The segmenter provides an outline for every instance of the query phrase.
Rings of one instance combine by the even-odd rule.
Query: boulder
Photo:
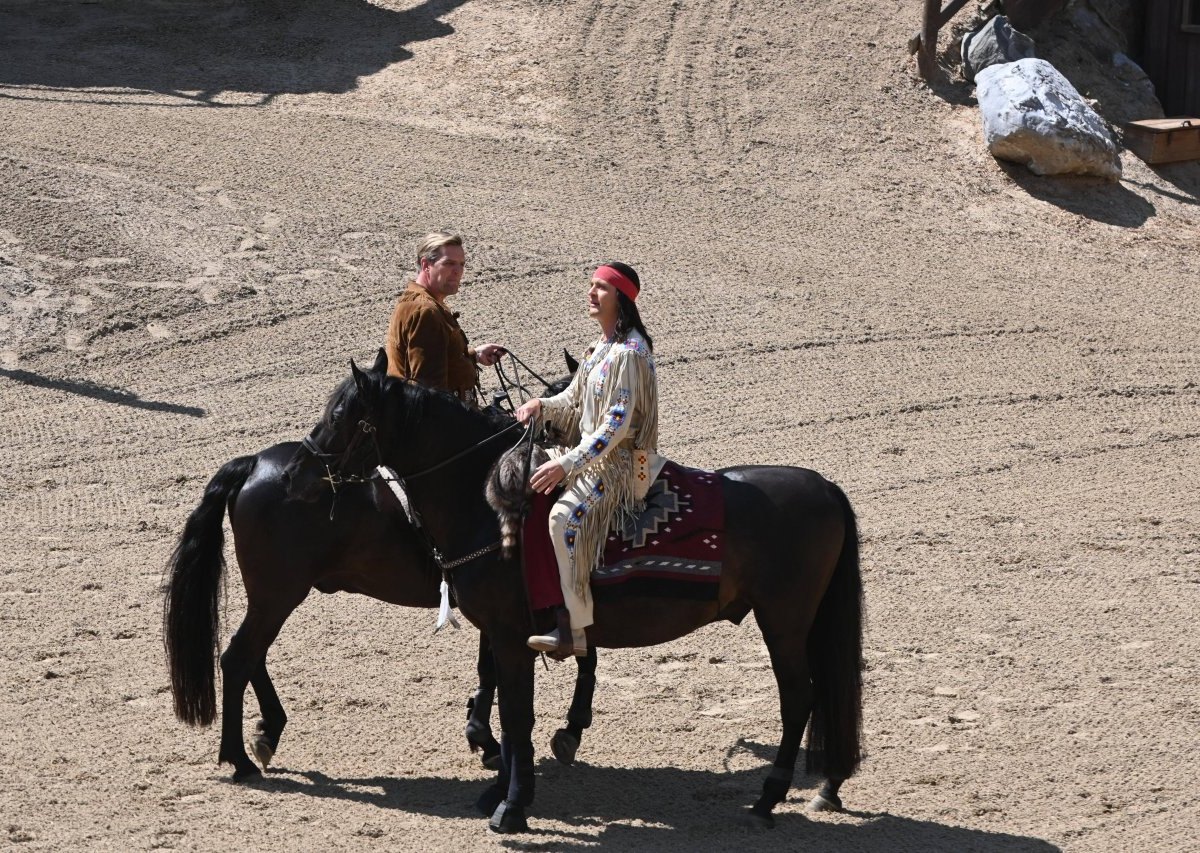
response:
[[[1036,56],[1034,42],[1027,36],[1013,29],[1005,16],[994,16],[982,28],[966,36],[962,42],[963,73],[967,80],[974,81],[977,74],[985,68]]]
[[[989,150],[996,158],[1024,164],[1036,175],[1078,174],[1099,176],[1116,182],[1122,174],[1117,145],[1104,122],[1063,75],[1046,60],[1030,58],[986,68],[976,78],[976,93],[982,115],[985,137]]]

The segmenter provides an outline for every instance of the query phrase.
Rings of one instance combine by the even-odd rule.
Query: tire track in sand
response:
[[[648,145],[659,150],[663,158],[678,163],[681,151],[692,164],[724,159],[732,152],[744,148],[749,140],[750,112],[749,76],[742,66],[747,49],[740,43],[748,29],[739,24],[740,0],[707,3],[694,0],[668,0],[654,3],[592,2],[583,13],[576,51],[590,60],[576,64],[569,74],[569,89],[575,94],[585,126],[600,126],[612,145],[632,149],[644,158]]]

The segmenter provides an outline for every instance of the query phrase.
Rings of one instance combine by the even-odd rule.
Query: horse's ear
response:
[[[567,367],[570,375],[575,375],[579,365],[576,359],[573,358],[569,352],[564,348],[563,352]]]
[[[378,351],[374,364],[372,368],[372,372],[379,373],[385,373],[388,367],[388,358],[385,349],[381,347]]]
[[[359,392],[365,392],[367,384],[367,377],[365,373],[358,368],[353,359],[351,359],[350,364],[353,378],[356,386]]]

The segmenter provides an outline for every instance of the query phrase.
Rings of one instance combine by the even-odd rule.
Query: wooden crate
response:
[[[1136,121],[1125,125],[1125,146],[1146,162],[1153,165],[1190,160],[1200,159],[1200,118],[1173,118]]]

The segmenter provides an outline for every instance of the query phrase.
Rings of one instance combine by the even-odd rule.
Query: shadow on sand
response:
[[[1083,217],[1119,227],[1134,228],[1141,226],[1156,213],[1156,208],[1146,200],[1119,183],[1112,183],[1099,178],[1073,176],[1041,177],[1032,174],[1025,166],[1001,161],[997,161],[1008,176],[1031,196]]]
[[[790,806],[778,814],[774,831],[753,831],[742,826],[737,820],[760,791],[766,768],[726,773],[659,768],[618,768],[579,764],[568,769],[547,758],[539,763],[537,799],[530,813],[532,832],[509,839],[507,845],[522,850],[593,848],[598,841],[606,849],[649,851],[693,851],[697,849],[724,849],[751,844],[755,850],[856,851],[976,851],[1050,853],[1059,849],[1040,839],[941,824],[883,813],[847,812],[854,822],[810,820]],[[281,768],[272,771],[261,785],[265,791],[357,802],[400,811],[451,819],[478,817],[480,835],[488,830],[472,804],[486,786],[485,782],[433,777],[379,777],[336,779],[314,771],[294,771]],[[816,777],[798,775],[792,802],[806,802],[819,782]],[[549,818],[576,828],[577,832],[543,828]],[[773,752],[773,748],[746,743],[752,753]],[[842,792],[853,804],[853,779]]]
[[[144,400],[132,392],[100,385],[86,380],[71,380],[50,378],[24,370],[0,368],[0,376],[29,386],[66,392],[106,402],[144,410],[165,412],[199,418],[206,416],[206,411],[202,408],[157,401]]]
[[[1176,190],[1168,190],[1151,183],[1139,183],[1138,185],[1159,194],[1187,204],[1200,205],[1200,162],[1192,161],[1158,165],[1149,167],[1160,181],[1173,186]]]
[[[428,0],[400,13],[360,0],[97,0],[87,3],[58,0],[11,0],[0,6],[0,86],[6,90],[0,97],[44,99],[57,90],[112,90],[113,103],[128,103],[129,90],[178,96],[192,105],[220,106],[215,99],[223,92],[259,95],[252,105],[263,105],[281,93],[342,93],[356,88],[359,79],[412,56],[406,45],[450,35],[455,30],[440,19],[467,0]]]

